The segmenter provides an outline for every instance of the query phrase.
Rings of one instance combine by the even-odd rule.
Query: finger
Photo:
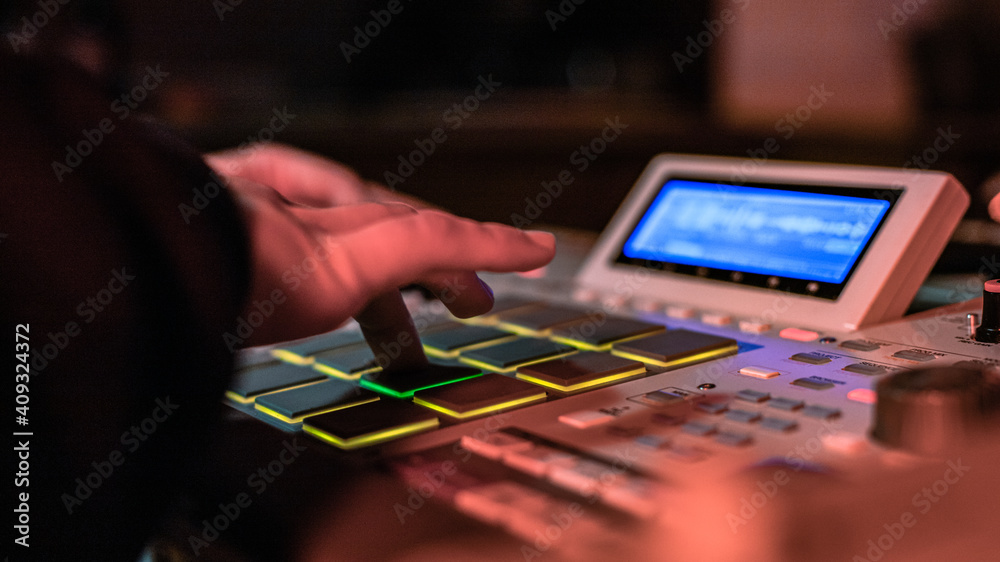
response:
[[[364,182],[350,169],[318,155],[280,145],[273,145],[268,147],[252,150],[217,153],[204,156],[207,162],[221,174],[247,178],[272,187],[293,202],[313,207],[327,207],[364,201],[366,189]]]
[[[402,203],[363,203],[344,206],[324,208],[292,207],[291,212],[305,224],[311,225],[328,234],[339,234],[367,227],[381,220],[413,214],[417,212],[413,207]]]
[[[437,274],[433,274],[418,282],[424,287],[431,291],[449,310],[453,315],[459,318],[467,318],[487,313],[494,305],[493,291],[472,271],[464,271]]]
[[[367,286],[379,292],[426,278],[431,273],[462,270],[503,272],[531,270],[548,263],[554,255],[555,241],[551,233],[524,231],[494,223],[481,223],[434,211],[423,210],[413,215],[381,222],[342,237],[342,243],[334,250],[345,267],[340,273],[341,279],[353,290],[363,295]]]
[[[990,215],[995,221],[1000,222],[1000,194],[994,196],[989,204],[988,209]]]
[[[383,371],[396,371],[417,369],[428,364],[428,360],[424,354],[416,328],[399,291],[393,289],[380,294],[370,301],[362,311],[355,316],[367,341]]]

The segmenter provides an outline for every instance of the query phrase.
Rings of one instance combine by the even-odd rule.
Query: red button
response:
[[[779,333],[780,337],[787,339],[804,342],[808,342],[813,341],[819,338],[819,334],[817,332],[795,328],[784,328]]]

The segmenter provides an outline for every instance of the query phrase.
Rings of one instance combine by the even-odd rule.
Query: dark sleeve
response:
[[[27,397],[23,411],[8,412],[15,433],[13,446],[22,452],[18,474],[11,478],[15,500],[28,497],[28,548],[11,543],[12,560],[28,554],[32,560],[78,559],[134,560],[201,458],[233,362],[222,337],[238,316],[249,285],[249,259],[244,230],[233,202],[196,153],[158,127],[113,110],[112,97],[82,73],[58,63],[42,63],[0,54],[0,163],[0,304],[3,364],[8,366],[8,388]],[[16,332],[29,336],[30,356],[19,355],[18,341]]]

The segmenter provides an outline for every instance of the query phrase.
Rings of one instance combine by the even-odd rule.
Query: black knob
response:
[[[1000,279],[985,281],[983,293],[983,311],[981,323],[975,333],[975,339],[980,342],[989,343],[1000,343]]]
[[[883,379],[877,384],[877,402],[872,436],[883,444],[921,454],[936,455],[961,447],[966,439],[986,429],[996,421],[996,415],[1000,408],[1000,372],[983,364],[982,368],[942,367],[899,372]]]

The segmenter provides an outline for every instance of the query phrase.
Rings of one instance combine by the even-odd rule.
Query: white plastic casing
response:
[[[901,317],[943,249],[968,206],[970,197],[954,177],[944,172],[783,161],[760,162],[741,158],[663,154],[651,161],[606,228],[577,276],[578,285],[604,293],[630,292],[630,296],[692,306],[705,310],[722,311],[749,318],[780,319],[780,323],[821,330],[848,331]],[[832,300],[666,272],[645,270],[639,266],[614,263],[633,226],[666,181],[671,177],[727,183],[769,183],[857,188],[867,193],[879,188],[903,190],[839,297]]]

